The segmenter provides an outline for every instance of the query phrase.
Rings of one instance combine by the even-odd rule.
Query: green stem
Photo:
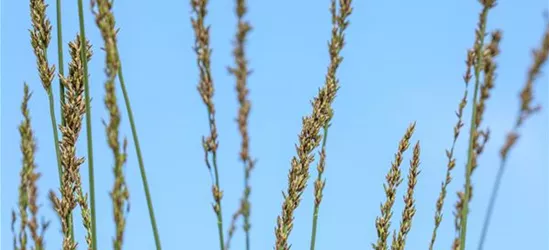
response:
[[[124,79],[122,72],[122,66],[120,60],[119,61],[118,75],[125,102],[127,112],[129,119],[136,152],[140,169],[141,176],[146,198],[148,207],[150,220],[153,232],[156,248],[157,250],[161,250],[161,244],[155,217],[151,195],[149,189],[147,178],[142,155],[135,124],[132,110]]]
[[[97,250],[96,223],[95,184],[94,178],[93,145],[93,141],[91,119],[91,106],[89,85],[88,72],[88,65],[86,51],[87,40],[86,37],[84,21],[83,6],[82,0],[78,0],[78,10],[81,44],[80,52],[81,51],[80,59],[83,66],[85,91],[86,113],[86,122],[87,142],[89,179],[90,197],[90,204],[92,228],[92,249]]]
[[[250,207],[249,202],[249,195],[250,191],[249,180],[250,170],[246,164],[244,164],[244,173],[245,177],[244,184],[244,197],[247,211],[246,214],[243,214],[244,225],[245,237],[246,250],[250,250],[250,231],[249,233],[250,227],[250,222],[249,211]]]
[[[486,23],[481,23],[478,38],[479,40],[479,44],[475,51],[476,55],[476,62],[474,67],[475,81],[475,85],[474,89],[472,111],[469,142],[468,149],[468,153],[465,177],[466,181],[465,185],[463,207],[461,212],[460,231],[460,250],[465,250],[467,227],[467,222],[469,210],[469,202],[471,195],[471,178],[473,165],[474,146],[475,142],[474,137],[477,128],[476,126],[477,112],[478,92],[480,84],[480,73],[483,66],[483,55],[484,39],[486,31]],[[484,7],[483,11],[480,18],[481,22],[486,19],[488,12],[488,8]]]
[[[59,138],[56,119],[55,115],[54,98],[52,93],[51,86],[50,88],[47,92],[49,104],[50,114],[50,118],[53,132],[56,156],[57,157],[58,169],[59,179],[60,185],[62,185],[62,181],[63,171],[61,163],[61,159],[59,145]],[[74,239],[74,230],[72,212],[67,219],[69,224],[71,238]]]
[[[245,234],[246,250],[250,250],[250,234],[248,229],[247,231],[246,229]],[[250,224],[249,221],[249,217],[246,216],[244,219],[244,221],[245,225],[249,225]]]
[[[218,222],[217,221],[218,226],[218,230],[220,247],[221,250],[224,250],[224,237],[223,226],[222,209],[221,202],[218,202],[219,210],[219,212],[217,212],[217,216]],[[215,182],[218,189],[220,189],[220,184],[217,163],[217,155],[216,151],[212,151],[212,158],[215,176]]]
[[[58,166],[59,182],[62,183],[62,178],[63,172],[60,157],[59,140],[57,128],[57,124],[54,109],[54,98],[52,92],[51,94],[51,89],[47,91],[47,93],[49,102],[50,116],[52,126],[54,141],[54,146],[56,154]]]
[[[503,175],[505,170],[506,160],[507,159],[502,159],[500,166],[498,170],[495,182],[493,187],[492,192],[490,199],[488,208],[487,209],[481,233],[480,241],[478,246],[478,250],[482,250],[484,246],[485,239],[487,235],[488,229],[491,219],[495,205],[495,202],[497,198],[499,191]]]
[[[62,17],[61,4],[61,0],[56,0],[56,7],[57,29],[57,34],[58,62],[58,66],[59,74],[64,76],[63,48],[62,27]],[[62,82],[61,78],[59,79],[60,91],[60,112],[61,122],[64,126],[65,122],[65,118],[64,120],[62,105],[64,104],[64,86]]]
[[[57,41],[58,63],[58,70],[60,75],[64,76],[64,62],[63,49],[62,26],[62,20],[61,1],[57,0],[56,3]],[[61,124],[65,126],[65,121],[63,113],[63,108],[65,96],[64,86],[61,78],[59,78],[60,94],[59,98],[60,100],[60,112]],[[71,236],[74,240],[74,234],[73,217],[71,213],[68,219],[70,227]],[[59,177],[60,187],[62,184],[62,177],[63,171],[62,167],[63,166],[59,165]],[[56,151],[59,151],[59,144],[57,141]],[[57,132],[57,124],[55,127],[56,134]],[[55,152],[58,153],[58,157],[60,157],[60,152]],[[56,135],[56,139],[58,140],[58,135]],[[60,158],[58,158],[59,164],[60,164]],[[53,109],[52,105],[49,107]]]
[[[467,225],[468,209],[468,205],[470,197],[470,192],[472,169],[472,163],[474,151],[474,140],[473,135],[476,131],[475,121],[476,119],[477,113],[476,109],[478,92],[479,80],[476,80],[474,94],[474,101],[472,107],[472,115],[470,133],[467,162],[465,179],[466,178],[464,199],[463,203],[463,207],[461,212],[460,231],[460,250],[464,250],[465,248]],[[477,75],[477,73],[474,74]]]
[[[313,217],[312,230],[311,238],[310,249],[313,250],[315,249],[316,239],[318,216],[319,211],[320,203],[316,204],[315,202]],[[322,144],[322,149],[320,150],[324,150],[326,146],[327,142],[329,124],[329,120],[324,127],[323,130],[323,135],[324,133]],[[317,181],[322,181],[322,176],[323,172],[319,172],[318,174]]]

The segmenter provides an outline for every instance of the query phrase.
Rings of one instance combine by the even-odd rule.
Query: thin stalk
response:
[[[54,98],[51,89],[47,92],[49,104],[50,114],[53,131],[56,155],[58,162],[58,167],[59,179],[60,185],[62,182],[63,171],[62,169],[60,159],[59,138],[58,140],[59,137],[57,129],[57,124],[54,111]],[[73,219],[72,214],[67,218],[69,222],[70,234],[71,236],[74,240],[74,232]]]
[[[471,192],[471,180],[474,149],[474,135],[477,129],[476,125],[477,113],[478,92],[480,84],[480,75],[483,63],[483,55],[484,39],[486,31],[486,24],[481,24],[478,36],[479,36],[479,44],[476,48],[475,55],[476,53],[476,62],[474,66],[475,84],[474,89],[470,130],[469,135],[469,143],[468,147],[466,171],[465,177],[466,181],[465,185],[463,207],[461,211],[460,230],[460,250],[464,250],[466,243],[467,223],[469,203]],[[486,20],[488,12],[486,8],[482,13],[482,16],[480,20]]]
[[[474,142],[473,135],[476,131],[475,121],[477,113],[476,111],[478,91],[480,84],[478,78],[475,82],[475,86],[473,98],[473,107],[470,132],[466,170],[466,175],[465,192],[463,206],[461,213],[460,228],[460,250],[464,250],[465,248],[467,225],[468,209],[468,205],[470,197],[471,176],[472,168],[472,162],[474,151]],[[475,76],[477,76],[477,71],[475,68]]]
[[[315,206],[313,214],[313,227],[311,235],[311,250],[315,250],[316,238],[316,230],[318,222],[318,212],[320,208],[320,200],[319,202],[315,202]],[[325,152],[326,147],[326,143],[328,140],[328,133],[329,123],[326,123],[326,125],[324,125],[324,131],[323,133],[324,135],[322,139],[322,152]],[[322,182],[322,175],[325,171],[319,171],[318,174],[317,182],[323,183]],[[320,161],[325,161],[324,157],[320,157]],[[322,186],[318,188],[325,188]],[[323,163],[318,163],[321,164],[325,164]]]
[[[506,142],[502,147],[500,151],[501,162],[499,167],[490,198],[483,225],[478,250],[482,250],[483,249],[487,234],[493,212],[505,170],[508,155],[511,149],[517,142],[520,137],[518,130],[526,120],[535,113],[539,111],[541,107],[537,105],[532,107],[532,102],[534,98],[533,93],[533,88],[535,80],[540,73],[541,69],[548,59],[549,53],[549,23],[548,21],[544,34],[541,47],[533,51],[534,60],[532,65],[528,71],[528,75],[526,83],[520,94],[520,110],[516,119],[515,125],[512,131],[507,134]]]
[[[221,202],[218,202],[217,204],[219,208],[219,212],[215,213],[217,214],[218,223],[217,221],[218,226],[218,230],[220,247],[221,250],[224,250],[224,236],[223,227],[222,208]],[[213,150],[212,154],[212,158],[215,176],[215,182],[217,187],[219,188],[220,186],[218,170],[217,163],[217,152]]]
[[[477,249],[482,250],[484,245],[485,240],[488,230],[495,204],[501,183],[506,163],[506,159],[503,159],[500,164],[492,191],[489,202],[489,205],[486,212],[485,219],[483,224],[479,245]]]
[[[161,250],[161,244],[155,217],[152,200],[150,192],[145,169],[142,155],[137,133],[137,131],[134,120],[133,113],[130,102],[128,93],[127,92],[124,79],[122,72],[122,65],[119,59],[118,75],[124,99],[128,117],[129,119],[134,143],[139,165],[141,176],[146,198],[148,207],[150,220],[153,232],[156,248],[157,250]]]
[[[313,217],[312,230],[311,238],[310,249],[313,250],[315,249],[316,239],[318,216],[320,204],[320,200],[317,202],[315,202]],[[329,122],[327,122],[323,129],[323,133],[322,148],[321,147],[322,152],[325,152],[327,141],[329,125]],[[323,171],[319,171],[318,173],[317,182],[322,183],[322,177]],[[320,161],[325,161],[325,158],[321,156]],[[323,188],[323,186],[321,186],[317,188],[321,188],[320,193]],[[323,165],[325,163],[318,163]]]
[[[95,193],[94,167],[93,154],[93,141],[91,121],[91,108],[89,84],[88,73],[88,65],[85,46],[87,44],[84,21],[83,6],[82,0],[78,0],[78,9],[80,33],[81,45],[81,57],[83,68],[84,73],[83,78],[85,87],[86,117],[86,125],[88,160],[89,179],[90,197],[90,204],[92,227],[92,249],[97,250],[96,224]]]
[[[56,155],[58,163],[59,182],[62,183],[62,179],[63,171],[60,162],[59,140],[58,137],[57,124],[55,116],[54,107],[54,98],[51,90],[47,92],[49,104],[51,124],[52,122],[52,124],[55,148]]]
[[[207,109],[209,125],[210,135],[202,138],[202,143],[204,150],[204,160],[210,174],[212,174],[211,165],[209,157],[211,152],[215,177],[215,182],[212,177],[212,195],[216,203],[212,205],[217,218],[218,229],[220,249],[224,250],[224,242],[222,212],[221,202],[223,194],[222,190],[220,189],[218,168],[217,163],[217,150],[218,146],[216,122],[215,117],[215,107],[213,102],[214,86],[212,78],[210,61],[211,51],[209,44],[209,26],[205,25],[205,19],[208,12],[207,8],[208,0],[190,0],[193,13],[191,19],[191,23],[194,31],[195,39],[194,49],[197,57],[197,64],[199,71],[199,81],[197,89]]]
[[[64,72],[63,51],[62,26],[62,24],[61,0],[56,0],[56,8],[57,30],[57,41],[58,63],[58,68],[59,74],[64,76]],[[61,78],[59,79],[60,93],[60,113],[61,121],[62,125],[65,125],[65,120],[63,114],[62,104],[64,103],[64,86],[62,82]]]
[[[61,0],[56,0],[56,10],[57,32],[57,41],[58,63],[58,70],[60,75],[64,76],[63,40],[62,35],[62,17],[61,4]],[[61,78],[59,78],[60,94],[59,98],[60,100],[60,110],[61,124],[65,126],[65,121],[63,113],[63,108],[65,94],[64,85],[62,82]],[[74,240],[74,227],[73,218],[72,213],[69,220],[71,231],[71,236]],[[60,168],[60,173],[59,177],[60,181],[60,185],[62,185],[61,181],[62,179],[62,171]],[[59,150],[57,145],[56,150]]]

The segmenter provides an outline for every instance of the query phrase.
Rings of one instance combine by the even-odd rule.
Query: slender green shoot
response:
[[[118,76],[123,94],[124,99],[128,117],[130,122],[131,129],[136,152],[138,160],[139,167],[148,207],[149,215],[154,237],[156,248],[157,250],[161,250],[161,244],[157,225],[154,212],[153,205],[146,174],[144,163],[140,146],[138,138],[137,130],[135,124],[132,110],[131,105],[125,84],[124,78],[122,72],[122,65],[119,59]]]
[[[509,152],[517,142],[520,136],[519,130],[523,123],[532,115],[540,110],[540,106],[532,106],[533,94],[533,89],[534,83],[541,71],[541,69],[548,59],[549,51],[549,22],[547,22],[545,31],[540,48],[533,51],[534,59],[527,76],[527,81],[520,94],[521,106],[520,110],[516,118],[515,124],[512,130],[507,135],[506,141],[500,151],[500,155],[501,161],[492,190],[481,233],[478,250],[483,250],[491,219],[495,207],[495,203],[497,198],[505,170]]]
[[[63,48],[62,23],[62,21],[61,0],[56,0],[56,9],[57,31],[57,41],[58,63],[58,70],[59,74],[64,76]],[[65,121],[64,119],[62,106],[64,102],[64,86],[62,82],[61,78],[59,79],[60,93],[59,98],[61,103],[60,108],[60,113],[61,121],[62,125],[65,125]]]
[[[321,179],[324,171],[326,152],[327,137],[328,137],[329,122],[323,127],[323,138],[319,162],[317,168],[318,173],[316,182],[315,183],[315,203],[314,207],[312,229],[310,247],[311,250],[315,249],[317,229],[319,209],[321,201],[323,197],[322,193],[325,186],[325,180]]]
[[[473,96],[472,112],[470,125],[469,140],[467,155],[467,161],[465,179],[465,184],[462,207],[460,213],[459,246],[460,250],[465,250],[467,227],[469,208],[469,202],[471,195],[472,188],[471,181],[471,177],[474,166],[475,151],[477,134],[478,116],[477,104],[480,102],[478,96],[481,83],[481,73],[484,67],[484,47],[486,32],[486,28],[487,18],[489,10],[495,6],[495,0],[485,0],[481,1],[483,5],[483,9],[480,15],[479,26],[476,36],[477,36],[476,43],[474,47],[475,53],[474,73],[475,81]]]
[[[88,162],[88,167],[90,204],[92,227],[92,249],[97,250],[97,239],[96,214],[95,191],[94,170],[93,141],[91,119],[91,107],[88,72],[88,63],[86,59],[86,49],[85,47],[87,43],[85,30],[85,26],[82,0],[78,0],[78,10],[81,45],[81,59],[84,73],[83,78],[85,87],[86,127]]]

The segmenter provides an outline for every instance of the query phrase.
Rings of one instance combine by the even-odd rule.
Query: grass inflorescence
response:
[[[411,138],[415,130],[416,122],[410,124],[399,143],[398,148],[390,169],[386,176],[386,182],[383,187],[386,195],[386,201],[380,206],[381,216],[376,218],[375,222],[378,238],[376,242],[372,244],[373,249],[378,250],[383,250],[387,249],[388,245],[387,241],[390,234],[390,230],[391,220],[393,213],[392,209],[395,202],[397,187],[401,184],[402,180],[400,167],[403,161],[403,155],[409,147]],[[417,147],[417,157],[419,157],[419,147]]]
[[[86,230],[86,241],[88,249],[92,249],[92,237],[90,211],[87,200],[87,196],[83,191],[80,173],[80,167],[84,162],[84,158],[76,157],[76,145],[82,126],[82,121],[85,110],[83,74],[82,66],[80,58],[80,38],[78,35],[75,40],[69,44],[70,52],[72,59],[69,66],[69,73],[68,77],[60,76],[66,91],[62,108],[65,122],[59,126],[62,134],[62,139],[60,143],[61,160],[63,168],[63,176],[62,185],[60,189],[61,194],[61,198],[57,197],[53,192],[50,192],[50,198],[56,211],[61,219],[62,229],[64,236],[63,249],[75,249],[78,245],[71,231],[72,223],[72,214],[78,204],[81,209],[83,224]],[[86,49],[86,60],[91,59],[91,47],[88,43],[84,48]]]
[[[113,1],[103,0],[97,0],[92,3],[97,25],[103,38],[106,55],[106,66],[105,70],[107,78],[105,85],[105,97],[104,102],[109,114],[109,121],[106,125],[107,142],[113,154],[114,164],[113,172],[115,179],[111,193],[113,205],[113,210],[114,220],[116,228],[113,240],[113,248],[116,250],[122,249],[124,234],[126,223],[125,213],[128,209],[129,193],[126,183],[123,168],[126,161],[126,152],[127,142],[125,138],[122,146],[119,140],[119,128],[121,120],[121,116],[117,102],[117,98],[115,88],[115,82],[120,65],[117,46],[117,32],[115,28],[115,19],[112,10]]]
[[[309,167],[314,159],[313,150],[319,146],[321,139],[320,130],[328,124],[333,113],[331,105],[335,98],[339,86],[338,81],[335,77],[336,72],[342,60],[340,53],[344,44],[344,32],[349,23],[347,19],[350,15],[352,11],[351,0],[343,0],[339,2],[339,12],[335,19],[334,26],[332,30],[332,37],[329,46],[330,59],[331,61],[329,66],[325,84],[319,91],[312,103],[313,110],[311,115],[307,116],[302,119],[302,130],[299,136],[299,141],[296,147],[296,154],[291,161],[291,167],[288,177],[288,186],[287,190],[284,194],[281,214],[277,217],[277,224],[275,230],[276,241],[275,249],[280,250],[285,250],[289,249],[288,238],[293,228],[294,212],[299,205],[309,177]],[[332,1],[332,13],[336,12],[335,1]]]
[[[250,196],[251,192],[250,177],[251,173],[255,166],[255,161],[250,155],[249,148],[250,140],[248,130],[248,120],[251,109],[251,102],[248,97],[249,90],[247,84],[249,75],[251,71],[248,67],[248,62],[246,58],[246,52],[245,48],[248,33],[252,30],[250,23],[244,19],[247,12],[247,5],[246,0],[237,0],[235,10],[237,17],[237,32],[235,36],[233,54],[235,63],[235,67],[229,67],[229,72],[236,77],[236,84],[237,98],[239,105],[237,120],[238,127],[241,137],[240,159],[243,165],[244,171],[244,189],[239,208],[233,215],[227,235],[227,239],[225,245],[225,249],[229,249],[231,240],[236,229],[236,223],[239,217],[243,216],[243,229],[245,233],[245,238],[246,250],[251,250],[250,233],[251,226],[250,217],[251,211]]]
[[[220,182],[217,157],[217,150],[219,146],[216,120],[216,112],[213,100],[214,91],[214,87],[211,69],[211,55],[209,26],[204,23],[208,12],[207,6],[209,0],[191,0],[191,5],[193,12],[193,16],[191,19],[192,26],[195,34],[195,42],[194,49],[197,56],[197,65],[199,69],[199,81],[197,89],[207,109],[210,134],[202,139],[202,143],[204,150],[204,157],[205,163],[211,174],[213,169],[212,194],[215,202],[212,206],[217,218],[220,250],[225,248],[222,205],[221,201],[223,196],[223,192],[220,186]]]
[[[23,120],[19,126],[19,133],[21,138],[20,147],[23,157],[20,175],[19,198],[18,202],[19,212],[19,216],[12,210],[12,230],[14,234],[13,244],[15,249],[26,249],[28,245],[30,249],[41,250],[45,248],[44,234],[50,222],[38,222],[40,204],[38,204],[38,191],[37,182],[41,175],[37,170],[35,160],[36,144],[32,127],[30,113],[28,106],[32,95],[26,82],[24,85],[24,95],[21,107],[21,112],[23,116]],[[18,216],[20,225],[18,235],[16,235],[15,225]],[[33,244],[29,244],[29,238],[27,231],[30,233],[30,238]]]
[[[435,225],[433,230],[429,247],[429,250],[433,250],[435,243],[437,235],[437,231],[442,221],[443,217],[442,210],[443,212],[444,203],[447,193],[447,189],[452,180],[451,172],[455,168],[456,160],[454,155],[455,147],[461,131],[461,129],[464,125],[462,119],[464,110],[467,104],[468,90],[470,80],[472,76],[471,73],[471,69],[473,64],[474,56],[474,52],[470,49],[467,54],[466,67],[466,71],[463,76],[463,78],[465,85],[465,90],[456,112],[456,115],[458,119],[453,129],[453,140],[451,148],[448,150],[446,150],[446,156],[448,161],[446,170],[445,179],[441,185],[441,190],[437,199],[436,206],[436,210],[434,219]]]

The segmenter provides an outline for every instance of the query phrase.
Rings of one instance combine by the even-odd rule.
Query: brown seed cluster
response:
[[[54,204],[54,208],[61,218],[62,230],[64,236],[63,245],[63,249],[76,249],[77,243],[72,237],[72,224],[72,213],[77,205],[81,207],[83,223],[86,230],[86,238],[88,249],[92,249],[92,245],[91,220],[89,207],[87,201],[87,194],[83,193],[80,172],[80,166],[84,163],[84,158],[76,157],[76,145],[81,129],[83,116],[86,110],[86,106],[83,95],[84,91],[84,85],[83,80],[84,76],[81,55],[80,36],[77,36],[73,42],[69,43],[70,53],[72,59],[69,65],[69,73],[68,77],[60,76],[62,82],[66,90],[62,109],[65,123],[59,126],[62,135],[62,139],[60,143],[61,161],[63,169],[61,192],[61,198],[59,198],[51,191],[50,198]],[[86,60],[91,60],[91,46],[88,42],[85,47]]]
[[[381,216],[376,218],[375,222],[378,239],[376,243],[372,244],[373,249],[378,250],[386,250],[388,245],[387,240],[390,233],[390,226],[393,213],[392,208],[394,204],[396,196],[396,192],[398,187],[402,181],[400,166],[403,160],[403,155],[408,148],[410,144],[409,142],[414,132],[416,123],[410,124],[399,144],[395,158],[391,165],[391,167],[386,177],[387,182],[384,186],[385,193],[387,198],[384,204],[382,204],[380,208],[381,212]],[[419,153],[419,146],[418,148],[418,155]]]
[[[282,212],[277,219],[277,225],[275,229],[276,241],[275,249],[280,250],[285,250],[289,249],[288,238],[293,227],[294,211],[299,205],[304,190],[309,177],[309,167],[314,158],[312,154],[313,150],[319,146],[321,138],[320,131],[330,119],[333,113],[331,105],[336,95],[338,88],[338,81],[335,76],[338,68],[342,60],[340,53],[344,44],[344,32],[349,23],[347,19],[350,15],[352,11],[351,0],[339,0],[339,13],[335,15],[336,23],[332,29],[332,37],[329,43],[330,64],[326,76],[326,82],[312,102],[313,110],[311,115],[303,118],[302,123],[302,130],[299,136],[299,142],[296,148],[296,153],[291,162],[291,168],[288,178],[288,189],[283,195],[284,199],[282,207]],[[335,1],[332,1],[332,13],[335,13]]]
[[[47,58],[47,50],[51,37],[51,31],[52,27],[50,22],[46,15],[46,11],[47,5],[44,0],[31,0],[30,5],[32,25],[33,29],[30,30],[31,42],[32,47],[37,60],[37,65],[41,81],[44,88],[51,95],[51,83],[54,77],[55,71],[55,66],[49,66]]]

